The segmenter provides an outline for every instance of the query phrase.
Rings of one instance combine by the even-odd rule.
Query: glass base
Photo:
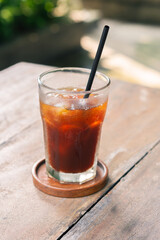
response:
[[[91,168],[84,172],[80,173],[69,173],[59,172],[55,170],[47,163],[46,162],[46,167],[48,176],[52,178],[54,177],[56,179],[61,183],[77,183],[82,184],[95,178],[96,174],[96,168],[97,164],[94,164]]]

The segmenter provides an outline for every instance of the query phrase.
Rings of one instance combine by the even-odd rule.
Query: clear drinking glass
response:
[[[110,81],[108,77],[101,73],[97,72],[94,79],[91,91],[85,91],[86,85],[89,77],[90,71],[89,69],[77,68],[62,68],[46,72],[41,74],[38,79],[39,87],[40,108],[43,125],[44,133],[46,168],[49,177],[53,177],[62,183],[83,183],[92,179],[96,176],[97,158],[100,137],[102,124],[104,119],[107,106]]]

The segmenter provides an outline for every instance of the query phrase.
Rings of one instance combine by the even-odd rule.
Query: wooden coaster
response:
[[[104,187],[106,183],[108,173],[108,169],[106,165],[101,161],[98,161],[97,168],[97,173],[95,178],[83,184],[72,183],[70,184],[65,184],[59,183],[56,179],[48,177],[47,173],[46,172],[45,160],[40,160],[35,163],[32,169],[32,172],[33,182],[36,187],[43,192],[53,196],[70,198],[86,196],[94,193],[98,191]]]

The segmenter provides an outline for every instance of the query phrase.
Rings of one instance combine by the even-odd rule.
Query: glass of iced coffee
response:
[[[92,179],[96,176],[97,158],[102,125],[105,115],[107,106],[110,81],[108,77],[101,73],[97,72],[95,76],[91,91],[85,91],[86,86],[90,72],[90,69],[76,68],[61,68],[46,72],[41,74],[38,80],[39,86],[40,110],[43,124],[45,149],[46,168],[48,176],[56,179],[62,183],[77,183],[81,184]]]

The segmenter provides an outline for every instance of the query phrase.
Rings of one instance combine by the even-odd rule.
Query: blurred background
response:
[[[109,76],[109,77],[145,85],[151,87],[156,87],[160,88],[160,0],[13,0],[0,0],[0,71],[18,62],[23,61],[61,67],[67,66],[91,68],[103,27],[106,24],[110,26],[110,30],[98,69]]]

